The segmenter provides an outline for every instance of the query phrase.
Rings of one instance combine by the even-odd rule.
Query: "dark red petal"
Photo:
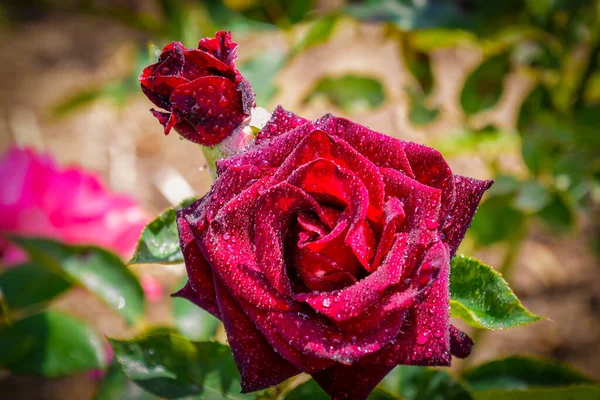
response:
[[[455,188],[456,198],[452,206],[447,213],[443,224],[442,231],[446,237],[445,241],[449,245],[451,252],[451,257],[453,257],[465,234],[473,218],[484,192],[492,186],[493,180],[483,181],[455,175],[453,178]]]
[[[307,244],[308,248],[314,251],[320,252],[334,260],[347,271],[351,272],[349,266],[354,263],[347,256],[353,254],[367,271],[371,270],[370,264],[374,255],[375,240],[373,232],[365,220],[369,206],[369,192],[361,180],[351,171],[340,167],[331,160],[318,158],[305,164],[293,172],[287,180],[291,184],[300,187],[312,196],[325,201],[338,201],[347,204],[346,210],[349,224],[347,233],[343,238],[343,242],[334,240],[346,230],[335,229],[330,234],[323,238]],[[273,178],[274,182],[278,180],[277,174]],[[315,136],[328,135],[322,133]],[[313,137],[312,133],[307,139]],[[345,248],[351,249],[350,253]],[[300,145],[298,149],[304,149]]]
[[[312,373],[320,371],[334,364],[333,360],[315,357],[306,353],[300,349],[295,348],[276,331],[270,323],[266,312],[255,308],[243,302],[242,305],[246,313],[275,350],[290,363],[304,372]],[[280,313],[277,317],[283,317]]]
[[[243,152],[236,156],[217,161],[217,167],[218,173],[221,173],[231,166],[252,165],[267,171],[273,168],[278,168],[290,154],[298,145],[307,134],[315,130],[315,125],[312,123],[307,123],[272,139],[272,140],[250,147],[247,151]]]
[[[449,166],[441,154],[436,150],[425,146],[412,143],[406,143],[405,147],[405,151],[417,181],[421,183],[442,190],[441,216],[447,215],[450,208],[455,203],[455,192],[452,172]],[[443,220],[440,223],[442,226]]]
[[[216,33],[214,38],[204,38],[199,41],[198,49],[207,52],[230,67],[235,68],[235,61],[237,57],[237,44],[231,40],[231,32],[220,31]]]
[[[379,267],[382,261],[392,247],[394,237],[398,230],[403,224],[405,217],[404,209],[402,201],[395,197],[391,197],[385,204],[383,209],[384,215],[384,227],[379,239],[375,256],[373,262],[372,269],[375,270]]]
[[[311,209],[318,210],[319,206],[314,200],[304,192],[285,183],[270,188],[261,195],[257,205],[253,239],[256,250],[257,261],[270,284],[279,294],[291,296],[291,287],[287,273],[285,255],[285,234],[288,230],[290,219],[301,211]]]
[[[331,160],[340,167],[349,169],[359,178],[367,190],[369,202],[369,219],[377,225],[381,222],[381,211],[383,207],[384,187],[378,168],[349,145],[339,138],[333,137],[318,129],[316,129],[306,135],[304,139],[282,164],[273,178],[275,182],[287,179],[299,166],[320,158]]]
[[[253,316],[254,323],[260,328],[267,340],[273,344],[274,338],[280,338],[297,350],[308,356],[346,363],[352,363],[357,361],[369,354],[375,353],[396,338],[402,327],[404,317],[402,313],[392,314],[384,320],[380,321],[378,329],[361,335],[349,334],[330,324],[326,318],[313,313],[305,313],[301,311],[281,312],[258,309],[252,309],[257,314]]]
[[[260,308],[280,310],[293,310],[293,302],[277,293],[269,283],[263,271],[263,266],[258,263],[253,239],[254,231],[255,212],[259,196],[259,191],[266,189],[266,180],[259,180],[223,206],[214,217],[209,226],[205,236],[201,242],[203,252],[212,266],[214,272],[230,290],[236,299],[244,299],[254,306]]]
[[[469,356],[471,352],[472,348],[474,344],[473,340],[465,333],[461,331],[452,325],[450,325],[450,348],[451,354],[457,357],[461,358],[465,358]]]
[[[430,276],[434,280],[426,282],[424,288],[426,294],[423,301],[417,306],[413,308],[401,333],[394,344],[366,359],[365,361],[390,365],[403,364],[410,365],[445,366],[450,365],[451,359],[450,353],[449,316],[449,252],[446,246],[439,241],[430,248],[424,257],[422,265],[430,265],[427,270],[438,270],[437,277]],[[417,279],[423,274],[419,272]]]
[[[242,97],[235,83],[225,77],[209,76],[197,79],[187,84],[181,85],[174,89],[170,96],[170,101],[172,105],[172,111],[178,115],[179,119],[185,119],[194,127],[197,133],[193,138],[186,137],[197,143],[209,146],[219,143],[241,124],[248,115],[243,114]]]
[[[345,321],[359,316],[364,313],[371,307],[382,300],[386,289],[398,284],[402,275],[408,243],[408,236],[400,233],[381,267],[352,286],[334,292],[317,292],[295,295],[296,300],[308,303],[314,310],[334,321]]]
[[[234,81],[236,76],[235,72],[235,68],[214,57],[213,55],[202,50],[194,49],[186,50],[186,63],[184,69],[194,67],[200,67],[207,72],[195,78],[210,75],[222,75]],[[196,78],[188,80],[193,80]]]
[[[172,125],[170,124],[171,118],[171,113],[169,112],[165,112],[159,111],[153,108],[150,111],[154,117],[158,120],[161,125],[163,126],[165,134],[166,135],[171,131]]]
[[[274,351],[272,346],[268,343],[255,326],[245,314],[221,282],[217,280],[215,286],[219,308],[236,365],[241,375],[242,393],[257,391],[277,384],[301,372]]]
[[[175,296],[183,297],[193,302],[219,318],[219,310],[216,302],[213,279],[213,273],[209,265],[197,244],[189,224],[186,217],[193,211],[194,207],[189,207],[178,210],[177,215],[177,223],[179,234],[180,245],[184,258],[189,279],[188,284],[180,291],[175,294]]]
[[[436,233],[439,226],[441,199],[442,192],[435,188],[427,186],[407,177],[398,171],[390,169],[381,169],[381,174],[384,180],[386,196],[395,197],[402,201],[406,217],[405,219],[404,230],[418,230],[423,233],[425,240],[424,244],[428,244],[430,238]]]
[[[360,362],[353,365],[348,365],[336,364],[322,371],[311,375],[315,380],[333,400],[365,400],[375,387],[393,368],[389,366],[374,364],[369,364]]]
[[[168,95],[162,95],[149,88],[142,83],[141,86],[142,91],[147,97],[153,103],[157,106],[163,109],[168,110],[170,109],[170,103]]]
[[[327,115],[317,122],[317,125],[321,127],[330,134],[338,136],[359,152],[377,166],[387,168],[392,168],[403,172],[410,177],[414,177],[411,168],[404,150],[405,142],[377,132],[344,118],[339,118],[331,115]]]
[[[272,114],[269,120],[257,135],[256,140],[257,143],[261,143],[264,141],[280,135],[293,129],[309,121],[289,111],[287,111],[280,105],[278,105]]]

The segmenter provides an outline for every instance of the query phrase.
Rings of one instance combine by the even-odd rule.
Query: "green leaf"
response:
[[[429,54],[426,52],[419,51],[411,46],[410,36],[406,34],[400,37],[402,44],[401,50],[404,62],[405,65],[419,85],[420,91],[424,94],[429,94],[433,88],[434,82],[434,78],[431,66],[431,60]]]
[[[0,369],[6,369],[16,374],[22,374],[41,375],[47,377],[55,377],[69,375],[88,370],[103,368],[105,363],[105,350],[103,341],[94,331],[82,322],[68,315],[53,311],[48,311],[32,315],[0,328]]]
[[[482,245],[489,245],[497,242],[511,239],[519,236],[524,227],[525,217],[520,211],[516,210],[512,207],[512,195],[499,196],[491,197],[481,204],[472,222],[469,233],[474,236],[477,242]]]
[[[172,298],[173,315],[175,322],[175,326],[180,333],[189,339],[198,341],[203,340],[210,340],[214,337],[221,322],[212,315],[186,299],[177,297]],[[188,281],[186,276],[177,289],[183,287]]]
[[[306,399],[317,400],[329,400],[330,398],[318,384],[312,378],[306,382],[301,384],[294,389],[285,396],[285,400],[302,400]]]
[[[57,103],[50,109],[51,115],[55,118],[61,118],[66,117],[90,105],[101,98],[104,94],[103,87],[91,87],[80,90]]]
[[[106,372],[104,378],[95,395],[94,400],[116,400],[120,399],[133,400],[158,400],[157,397],[144,390],[129,380],[116,360],[113,361]]]
[[[48,302],[71,287],[71,282],[41,266],[31,263],[27,263],[5,270],[0,276],[0,289],[3,295],[4,300],[9,308],[14,310],[27,308],[33,306],[40,306]]]
[[[522,183],[516,194],[516,195],[512,202],[512,206],[516,209],[526,214],[533,214],[540,211],[549,204],[551,200],[551,196],[547,189],[537,181],[528,181]]]
[[[380,385],[383,389],[400,397],[406,400],[419,400],[423,399],[434,400],[470,400],[471,396],[462,384],[445,371],[438,369],[434,369],[422,367],[406,366],[398,366],[391,371],[384,379]]]
[[[287,60],[287,55],[283,53],[274,51],[270,51],[249,59],[240,65],[239,69],[242,75],[251,83],[252,87],[256,94],[256,105],[266,107],[277,92],[274,80],[279,71],[285,64]]]
[[[469,369],[464,373],[463,377],[471,389],[479,391],[494,389],[512,390],[517,389],[525,389],[533,387],[560,386],[594,383],[592,379],[566,365],[554,361],[516,356],[497,360]]]
[[[450,289],[451,295],[451,316],[460,318],[473,327],[484,329],[501,330],[528,324],[544,319],[533,314],[523,307],[518,299],[501,275],[492,268],[478,260],[459,255],[454,258],[451,262]]]
[[[553,229],[559,232],[564,232],[570,229],[574,225],[575,217],[575,211],[570,201],[567,200],[567,193],[555,192],[551,194],[551,199],[548,205],[538,212],[537,215]]]
[[[135,253],[129,264],[142,264],[151,263],[166,264],[179,263],[183,262],[183,256],[181,252],[177,227],[176,222],[176,211],[181,208],[187,206],[198,199],[195,198],[185,200],[175,208],[169,208],[164,211],[144,228],[139,239]]]
[[[305,98],[304,102],[306,103],[311,101],[318,97],[324,97],[332,104],[338,107],[348,114],[363,112],[381,105],[385,99],[385,95],[383,87],[379,81],[369,77],[353,75],[346,75],[341,77],[326,77],[317,82],[312,92]]]
[[[61,275],[82,286],[102,300],[109,306],[123,317],[127,323],[132,324],[138,322],[143,316],[145,303],[143,291],[136,277],[116,255],[106,250],[92,246],[71,246],[45,238],[36,238],[14,237],[11,239],[26,251],[33,263],[44,267],[53,273]]]
[[[355,5],[350,6],[346,9],[349,14],[357,19],[376,22],[387,22],[404,31],[441,27],[453,27],[459,25],[462,20],[462,16],[459,8],[451,2],[421,2],[409,0],[371,0]]]
[[[460,95],[460,101],[463,111],[467,114],[474,114],[494,106],[499,99],[502,93],[504,85],[504,79],[509,70],[510,64],[508,51],[484,60],[467,78]]]
[[[162,329],[131,340],[120,340],[110,339],[116,358],[127,376],[141,387],[158,396],[172,398],[194,395],[200,395],[208,399],[251,399],[255,396],[241,394],[240,377],[232,357],[230,348],[217,342],[192,342],[180,335],[166,329]]]
[[[519,137],[516,133],[505,131],[499,131],[494,128],[486,129],[480,130],[466,130],[455,134],[441,135],[432,140],[431,146],[442,153],[446,157],[453,157],[465,155],[480,155],[487,159],[493,159],[503,154],[521,151],[521,142]],[[494,188],[498,185],[496,182],[492,188]]]
[[[541,388],[522,390],[504,391],[500,390],[480,391],[472,392],[473,400],[600,400],[600,385],[581,385],[575,386],[555,388]]]
[[[293,53],[296,54],[323,43],[327,41],[335,30],[336,25],[339,19],[337,15],[330,15],[318,19],[312,23],[307,32],[298,42],[293,49]]]
[[[438,116],[440,111],[436,108],[428,107],[425,103],[425,96],[420,92],[410,88],[407,88],[407,92],[410,98],[411,107],[409,113],[409,118],[411,122],[415,125],[424,125],[433,122]]]

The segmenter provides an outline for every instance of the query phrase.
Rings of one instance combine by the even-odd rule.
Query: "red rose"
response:
[[[466,358],[473,341],[449,324],[449,263],[464,235],[482,195],[492,183],[453,175],[441,154],[431,148],[391,138],[345,119],[328,115],[313,123],[278,108],[258,136],[257,143],[243,154],[218,162],[218,177],[208,195],[178,213],[178,227],[190,283],[178,293],[223,320],[245,392],[264,389],[300,372],[309,373],[333,399],[364,399],[376,385],[396,364],[450,366],[451,354]]]
[[[142,90],[155,105],[170,112],[164,112],[153,109],[151,111],[164,127],[166,135],[173,128],[184,138],[203,145],[212,146],[219,143],[233,131],[250,113],[255,104],[254,100],[255,96],[249,83],[244,79],[236,68],[235,63],[237,56],[237,44],[231,41],[230,32],[219,31],[214,38],[206,38],[199,41],[198,49],[186,49],[180,42],[174,42],[164,47],[157,63],[144,69],[140,78]]]

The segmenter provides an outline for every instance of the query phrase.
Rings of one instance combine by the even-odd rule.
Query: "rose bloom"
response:
[[[428,147],[391,138],[350,121],[328,115],[313,123],[278,108],[258,136],[255,144],[245,152],[217,163],[218,177],[208,195],[178,212],[178,229],[190,282],[177,295],[187,298],[223,321],[235,361],[241,373],[244,393],[272,386],[300,372],[308,372],[333,399],[364,399],[395,365],[449,366],[452,355],[467,357],[473,341],[449,324],[449,263],[463,237],[485,190],[493,183],[454,175],[440,153]]]
[[[134,200],[127,196],[113,194],[107,190],[96,176],[80,168],[74,167],[60,168],[49,154],[38,154],[32,150],[11,147],[0,161],[0,181],[2,185],[0,192],[0,259],[3,265],[12,265],[25,261],[25,254],[2,238],[5,234],[47,237],[73,244],[91,244],[104,247],[117,253],[122,257],[130,256],[147,221],[146,217]]]
[[[173,42],[165,47],[156,64],[151,65],[144,69],[140,79],[142,91],[158,107],[169,112],[162,112],[154,109],[150,110],[164,127],[165,135],[173,128],[183,137],[198,144],[209,146],[218,144],[235,130],[250,113],[255,104],[255,95],[248,81],[244,79],[236,68],[235,63],[237,56],[237,44],[231,41],[230,32],[221,31],[216,33],[215,38],[205,38],[200,40],[197,49],[186,49],[180,42]]]

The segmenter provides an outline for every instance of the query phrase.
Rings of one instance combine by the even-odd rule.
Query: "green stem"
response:
[[[219,150],[218,146],[212,147],[200,146],[202,151],[209,171],[212,179],[215,180],[216,176],[216,161],[221,158],[221,153]]]

